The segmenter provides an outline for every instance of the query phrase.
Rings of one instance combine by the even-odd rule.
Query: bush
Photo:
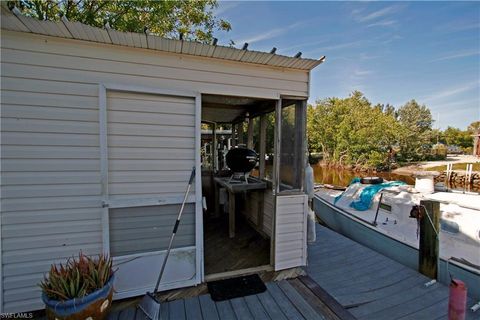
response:
[[[78,258],[73,257],[68,259],[65,265],[60,264],[59,266],[53,264],[47,276],[39,285],[47,296],[51,299],[63,301],[75,298],[81,298],[99,289],[103,288],[113,274],[112,261],[108,256],[100,255],[96,258],[89,257],[80,252]]]

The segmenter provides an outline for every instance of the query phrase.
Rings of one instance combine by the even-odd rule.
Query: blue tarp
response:
[[[349,206],[359,211],[363,211],[367,210],[371,207],[374,196],[380,191],[386,188],[396,186],[405,185],[405,183],[401,181],[392,181],[392,182],[370,185],[366,187],[361,191],[359,199],[351,202]],[[356,183],[360,183],[360,178],[355,178],[351,181],[350,185]],[[336,197],[334,203],[336,203],[341,197],[343,193]]]

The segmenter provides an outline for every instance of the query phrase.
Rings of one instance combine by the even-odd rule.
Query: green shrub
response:
[[[111,258],[102,254],[95,258],[87,256],[80,252],[78,258],[73,257],[68,259],[65,265],[61,264],[57,266],[53,263],[48,274],[39,285],[47,296],[51,299],[64,301],[75,298],[81,298],[99,289],[103,288],[113,274],[112,262]]]

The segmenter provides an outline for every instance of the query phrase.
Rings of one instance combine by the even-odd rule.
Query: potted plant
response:
[[[105,319],[110,309],[113,293],[114,272],[112,266],[112,259],[105,255],[100,255],[97,257],[89,257],[80,252],[78,258],[73,257],[67,260],[65,265],[52,265],[48,274],[40,284],[42,291],[42,299],[46,306],[46,314],[48,319],[55,320],[66,320],[87,319],[92,320]]]

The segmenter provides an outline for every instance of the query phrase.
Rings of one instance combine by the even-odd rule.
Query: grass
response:
[[[465,170],[466,168],[467,163],[457,163],[453,164],[453,170]],[[446,165],[442,165],[442,166],[429,167],[425,169],[427,170],[430,171],[446,171]],[[480,171],[480,162],[476,162],[478,163],[473,163],[473,171]]]

